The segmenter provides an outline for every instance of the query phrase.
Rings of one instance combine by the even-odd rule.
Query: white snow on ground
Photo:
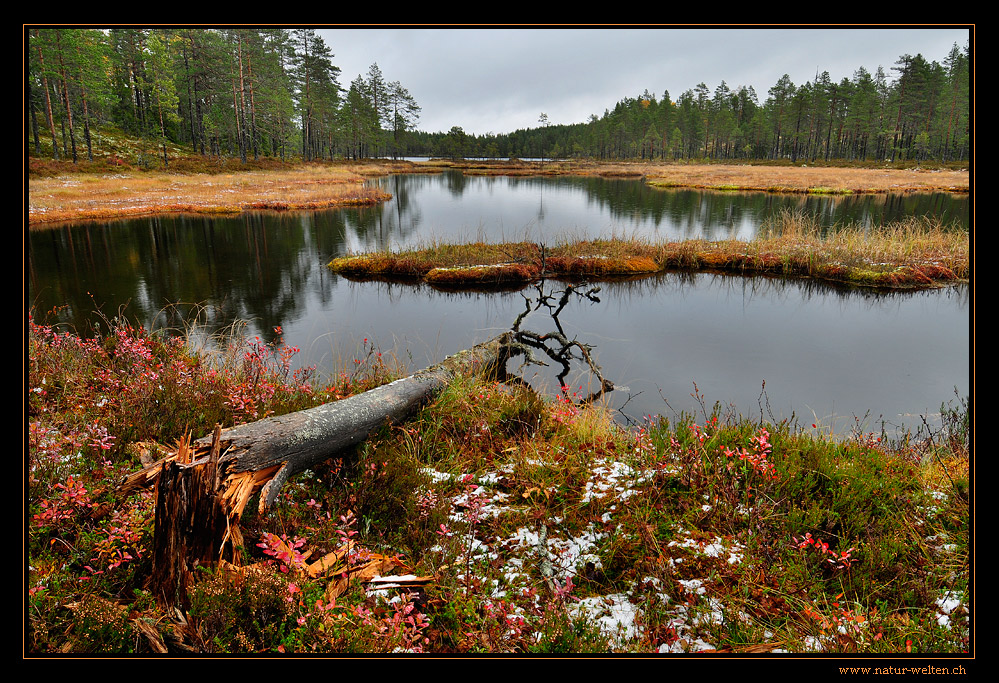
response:
[[[951,614],[963,604],[961,596],[952,592],[948,592],[944,595],[936,600],[936,604],[938,608],[937,617],[937,621],[940,626],[949,629],[951,628]]]
[[[646,641],[640,626],[643,605],[650,599],[661,607],[669,604],[668,592],[701,597],[697,609],[680,604],[668,610],[676,638],[655,648],[659,652],[682,652],[706,650],[714,647],[698,636],[697,630],[723,623],[724,615],[721,603],[707,595],[711,584],[702,579],[683,580],[665,591],[656,579],[649,577],[639,583],[634,592],[573,599],[570,594],[569,607],[571,616],[584,616],[601,630],[613,643],[625,650],[633,640]],[[521,527],[505,538],[491,540],[492,546],[480,538],[469,538],[467,532],[451,531],[473,562],[494,562],[501,557],[506,561],[500,571],[501,579],[486,587],[494,599],[500,599],[510,593],[533,587],[541,560],[539,527]],[[602,569],[598,546],[607,534],[603,529],[612,522],[616,504],[602,515],[600,526],[592,524],[576,535],[563,536],[558,532],[563,520],[556,518],[548,520],[545,556],[551,562],[552,580],[562,585],[582,572],[588,563],[592,563],[591,571]],[[451,499],[451,527],[456,530],[466,519],[466,512],[475,499],[486,500],[481,509],[481,519],[511,512],[508,496],[492,489],[502,478],[495,473],[468,478],[462,475],[445,474],[426,468],[425,473],[435,482],[448,481],[463,482],[466,490]],[[623,463],[603,461],[593,468],[582,499],[584,504],[592,501],[619,502],[635,494],[635,486],[645,481],[650,473],[638,471]],[[701,555],[731,564],[741,561],[743,549],[739,544],[717,537],[709,541],[692,539],[687,531],[677,528],[675,536],[678,540],[667,544],[688,553]],[[638,588],[654,584],[658,590],[652,595],[640,592]]]
[[[596,596],[582,599],[570,606],[570,614],[575,617],[586,616],[589,621],[598,625],[601,631],[619,642],[625,642],[639,637],[635,622],[639,612],[637,606],[631,603],[628,596],[624,594],[612,594],[604,596]]]
[[[604,498],[612,492],[617,494],[617,500],[624,500],[637,492],[631,486],[644,482],[651,474],[639,472],[625,464],[617,461],[613,461],[596,467],[591,474],[591,480],[587,482],[582,500],[585,503],[595,499]]]
[[[602,569],[598,545],[606,538],[618,504],[636,493],[635,487],[652,476],[620,462],[601,461],[592,469],[582,497],[582,503],[599,502],[604,509],[599,526],[592,524],[576,535],[562,535],[560,518],[547,519],[545,551],[541,552],[540,525],[521,527],[505,538],[484,539],[468,537],[467,516],[468,508],[481,502],[481,520],[518,511],[508,495],[493,489],[511,470],[471,477],[423,469],[434,482],[451,481],[464,484],[462,493],[451,499],[450,538],[469,554],[473,573],[476,563],[504,561],[496,580],[485,586],[491,597],[498,600],[537,587],[537,575],[543,558],[551,563],[551,579],[562,587],[592,563],[591,571]],[[708,578],[677,579],[675,586],[663,586],[661,580],[647,576],[628,592],[576,599],[570,592],[568,606],[572,617],[584,617],[599,628],[616,648],[633,650],[638,643],[660,653],[698,652],[715,648],[703,639],[706,630],[714,630],[730,619],[747,620],[747,616],[728,610],[713,594],[712,584]],[[706,566],[704,557],[733,566],[743,561],[744,547],[734,540],[721,537],[706,538],[700,533],[677,527],[665,547],[670,549],[667,565],[678,569],[687,560],[699,559],[697,566]],[[667,642],[650,644],[641,629],[643,608],[656,607],[660,628],[664,614],[672,633]],[[967,620],[964,596],[949,592],[937,599],[937,622],[950,629],[953,614]],[[830,644],[808,636],[801,645],[801,651],[825,651]],[[952,551],[953,546],[942,539],[927,539],[942,552]],[[705,503],[704,512],[710,512],[711,506]],[[938,501],[946,494],[935,494]],[[925,512],[935,514],[932,507]],[[778,648],[773,652],[789,652]]]

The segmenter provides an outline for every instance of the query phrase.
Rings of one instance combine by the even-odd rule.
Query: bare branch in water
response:
[[[566,379],[571,369],[571,361],[584,361],[599,381],[599,388],[580,401],[580,405],[591,403],[614,389],[613,383],[602,376],[601,368],[592,358],[592,346],[566,337],[558,317],[574,294],[597,304],[601,300],[596,295],[601,288],[595,287],[581,291],[571,284],[562,290],[557,303],[553,303],[557,293],[553,292],[546,294],[541,284],[535,286],[538,292],[536,301],[525,296],[525,310],[516,317],[511,329],[513,337],[509,345],[511,355],[522,355],[524,359],[523,365],[539,365],[547,367],[548,363],[538,359],[533,350],[540,350],[552,361],[560,365],[562,369],[558,376],[562,392],[566,392]],[[548,309],[558,331],[541,334],[520,328],[523,321],[531,312],[539,310],[543,306]]]

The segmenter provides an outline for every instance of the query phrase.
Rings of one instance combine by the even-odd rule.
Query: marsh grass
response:
[[[530,281],[538,275],[533,267],[537,257],[537,246],[526,242],[496,244],[476,243],[452,244],[433,242],[422,248],[392,252],[385,251],[336,258],[328,264],[334,272],[355,279],[382,279],[400,281],[421,281],[433,271],[438,271],[429,280],[445,285],[460,282],[471,284],[517,280]],[[504,269],[496,269],[497,265],[510,266]]]
[[[651,274],[668,270],[710,270],[754,274],[809,277],[860,286],[891,288],[937,286],[970,278],[970,234],[929,219],[915,218],[874,227],[854,225],[824,227],[812,215],[786,210],[768,221],[753,240],[655,242],[639,238],[563,241],[550,246],[525,242],[486,244],[480,242],[454,245],[432,244],[395,253],[381,252],[340,257],[329,263],[334,272],[356,279],[381,278],[420,281],[437,268],[436,278],[453,287],[532,281],[544,277],[599,280]],[[500,266],[506,269],[490,270],[487,266]]]
[[[798,212],[785,210],[763,225],[762,240],[781,244],[782,240],[792,245],[812,245],[837,257],[852,258],[857,262],[914,265],[936,262],[946,265],[959,277],[968,277],[969,241],[967,231],[947,226],[936,219],[925,217],[912,217],[882,225],[868,226],[847,225],[823,228],[814,217]]]
[[[197,173],[118,171],[97,176],[72,174],[33,178],[28,187],[28,220],[31,225],[72,220],[106,220],[159,213],[237,213],[256,210],[315,210],[342,206],[371,205],[388,199],[390,195],[364,184],[364,177],[353,169],[329,164],[304,164],[237,172]]]
[[[773,193],[850,194],[920,191],[968,192],[970,187],[967,168],[943,169],[922,169],[905,166],[875,168],[843,165],[830,166],[780,163],[772,164],[695,164],[647,165],[641,172],[651,186],[750,191],[763,191]]]
[[[968,169],[871,168],[757,163],[752,165],[697,163],[656,164],[636,162],[605,163],[582,160],[528,162],[517,160],[457,161],[435,160],[422,163],[382,160],[350,162],[287,162],[272,158],[240,163],[232,159],[192,155],[178,148],[170,149],[171,163],[166,170],[147,148],[126,139],[102,141],[103,156],[76,164],[30,157],[28,168],[28,220],[30,225],[79,220],[109,220],[139,215],[186,212],[226,215],[251,210],[316,210],[341,206],[368,205],[389,199],[389,195],[361,185],[363,178],[398,173],[436,173],[454,169],[470,175],[587,175],[639,179],[654,187],[828,194],[906,192],[968,192],[970,188]]]
[[[959,653],[970,648],[970,408],[966,399],[944,407],[944,429],[889,440],[861,424],[846,438],[833,439],[820,427],[726,415],[699,395],[702,413],[649,418],[627,430],[599,405],[581,405],[570,390],[545,397],[524,384],[459,378],[406,424],[380,429],[355,451],[296,477],[284,487],[271,516],[245,515],[242,565],[202,569],[190,593],[192,608],[183,620],[160,611],[143,585],[150,568],[154,497],[148,492],[120,502],[107,497],[113,482],[138,465],[131,441],[145,438],[166,447],[182,433],[246,418],[246,403],[230,400],[248,386],[275,388],[257,408],[260,415],[335,397],[344,387],[312,385],[308,399],[283,370],[280,344],[246,345],[224,359],[197,361],[186,347],[119,324],[91,343],[29,320],[28,378],[27,649],[33,653],[150,652],[157,648],[213,653],[288,652],[574,653],[719,651],[740,653],[777,651],[839,653]],[[306,574],[298,561],[283,565],[261,550],[265,538],[285,538],[304,557],[319,557],[343,547],[345,538],[356,544],[344,567],[359,567],[379,557],[389,574],[428,577],[421,589],[375,594],[365,589],[364,578]]]

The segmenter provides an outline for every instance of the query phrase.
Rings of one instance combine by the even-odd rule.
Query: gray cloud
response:
[[[547,113],[552,123],[580,123],[627,97],[638,97],[646,88],[658,98],[667,89],[673,99],[703,81],[711,91],[724,80],[730,87],[753,85],[762,102],[771,86],[786,72],[797,86],[826,70],[835,81],[851,77],[861,65],[873,72],[880,65],[888,72],[900,55],[920,53],[929,60],[943,61],[954,42],[963,48],[971,33],[967,27],[917,28],[637,28],[627,29],[553,28],[330,28],[319,29],[335,55],[334,63],[342,69],[341,82],[344,87],[376,61],[386,79],[403,83],[423,109],[419,129],[434,132],[460,125],[469,133],[502,133],[538,125],[540,112]]]

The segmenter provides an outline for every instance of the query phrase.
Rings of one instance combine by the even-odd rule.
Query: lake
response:
[[[364,338],[417,369],[507,329],[536,291],[467,294],[441,293],[428,287],[351,282],[330,273],[324,264],[344,253],[445,241],[558,240],[617,236],[662,239],[750,239],[769,215],[788,208],[817,215],[827,227],[850,222],[873,225],[913,215],[929,215],[959,226],[970,225],[968,197],[943,194],[841,197],[653,189],[636,180],[554,177],[480,177],[449,174],[390,176],[375,181],[394,196],[381,206],[306,213],[248,214],[232,218],[171,216],[31,229],[28,234],[28,304],[37,317],[68,324],[86,335],[98,309],[110,317],[120,311],[149,328],[180,327],[197,309],[212,330],[238,319],[250,321],[248,333],[270,339],[281,325],[287,343],[301,348],[298,365],[316,365],[327,376],[361,354]],[[743,414],[779,419],[796,415],[802,424],[818,423],[845,433],[860,419],[868,429],[920,424],[919,416],[938,413],[941,402],[970,392],[970,286],[925,291],[884,293],[831,287],[807,280],[672,273],[638,281],[600,284],[599,302],[575,298],[558,318],[569,337],[591,345],[606,377],[622,387],[607,398],[622,420],[699,408],[693,394],[695,385],[709,405],[717,401]],[[529,367],[524,374],[553,392],[558,383],[554,372]],[[523,326],[542,333],[555,329],[551,318],[539,311],[528,317]],[[568,381],[575,388],[591,383],[586,373],[575,372]],[[546,293],[563,285],[545,283]]]
[[[342,212],[348,249],[358,251],[416,245],[430,241],[519,241],[553,242],[562,239],[613,237],[641,237],[653,240],[710,239],[752,239],[764,220],[786,209],[817,216],[823,226],[852,223],[868,226],[895,221],[910,216],[935,216],[945,224],[966,227],[970,224],[968,196],[943,193],[844,196],[729,192],[653,188],[638,180],[591,177],[531,177],[466,176],[458,172],[431,175],[396,175],[372,181],[395,198],[375,211],[364,209]]]

